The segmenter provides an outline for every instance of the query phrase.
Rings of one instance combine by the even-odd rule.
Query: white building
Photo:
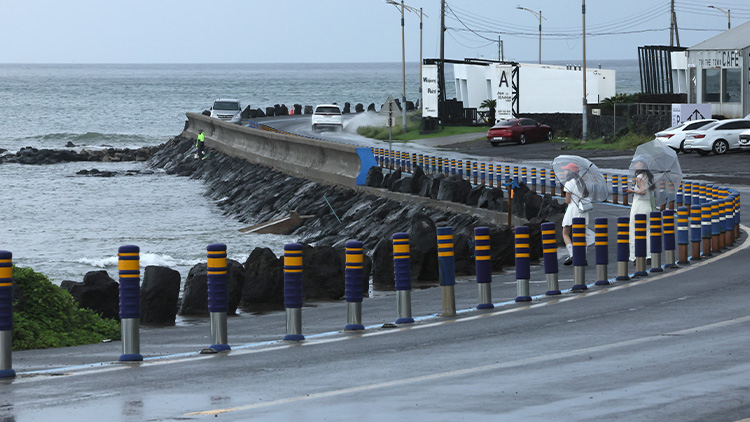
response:
[[[517,94],[517,113],[582,113],[583,85],[582,68],[576,67],[521,63],[517,64],[517,87],[514,80],[505,80],[510,78],[511,65],[498,63],[453,63],[456,88],[456,99],[462,101],[465,108],[478,108],[485,99],[497,99],[497,118],[508,118],[508,114],[503,114],[503,109],[509,109],[500,104],[508,101],[508,95]],[[616,94],[615,84],[616,74],[614,70],[587,68],[586,87],[587,104],[599,103],[603,100]]]
[[[684,52],[672,52],[672,70],[674,93],[687,93],[689,103],[711,103],[712,114],[722,115],[728,118],[738,118],[750,114],[750,62],[750,22],[747,22],[689,48]]]

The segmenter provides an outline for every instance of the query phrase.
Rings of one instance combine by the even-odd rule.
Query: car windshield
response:
[[[315,111],[315,114],[341,114],[341,112],[338,107],[334,107],[322,106],[321,107],[317,107]]]
[[[688,124],[688,122],[684,122],[679,124],[668,128],[661,131],[662,132],[678,130],[684,127]]]
[[[214,110],[239,110],[239,103],[230,101],[215,101],[213,107]]]
[[[510,127],[512,126],[517,122],[513,120],[508,120],[506,121],[502,121],[497,123],[494,127]]]

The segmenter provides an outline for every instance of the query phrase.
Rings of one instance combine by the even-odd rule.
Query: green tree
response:
[[[494,99],[485,99],[480,105],[481,108],[489,108],[489,112],[488,119],[490,126],[494,126],[495,122],[496,104],[496,100]]]

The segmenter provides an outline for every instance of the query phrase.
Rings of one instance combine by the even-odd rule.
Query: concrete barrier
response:
[[[206,146],[218,150],[227,155],[244,159],[252,163],[264,165],[288,174],[320,182],[350,187],[365,184],[366,176],[369,168],[376,165],[371,149],[281,133],[270,132],[225,122],[195,113],[186,113],[188,121],[182,135],[194,139],[200,130],[204,130]]]

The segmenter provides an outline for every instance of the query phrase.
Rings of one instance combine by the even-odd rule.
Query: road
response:
[[[538,265],[532,269],[532,303],[515,304],[516,286],[513,268],[493,276],[492,293],[495,309],[475,311],[477,288],[473,279],[460,279],[455,288],[457,317],[442,317],[440,287],[412,291],[414,324],[389,328],[397,314],[393,291],[374,294],[363,302],[364,334],[340,332],[346,322],[346,304],[335,302],[309,304],[303,310],[303,332],[307,339],[299,344],[280,341],[285,333],[285,316],[278,312],[229,318],[230,352],[202,355],[197,352],[209,345],[207,319],[182,320],[176,327],[142,329],[143,364],[116,364],[122,346],[117,342],[62,349],[18,352],[13,354],[17,379],[1,381],[0,419],[7,421],[89,420],[136,421],[210,420],[239,421],[320,420],[338,421],[425,420],[439,421],[488,420],[630,421],[634,420],[737,421],[750,418],[749,348],[750,300],[747,234],[743,232],[741,241],[715,257],[679,269],[577,293],[566,290],[558,297],[545,297],[544,273]],[[488,148],[487,152],[518,160],[535,145]],[[627,214],[627,208],[599,205],[594,213],[611,217]],[[572,269],[561,266],[560,285],[564,290],[572,286]],[[734,155],[723,157],[694,157],[721,163],[729,175]],[[469,144],[448,147],[461,154],[485,151]],[[748,195],[750,188],[732,185]],[[534,159],[545,159],[535,148]],[[694,172],[688,156],[687,172]],[[587,282],[596,274],[590,267]]]

